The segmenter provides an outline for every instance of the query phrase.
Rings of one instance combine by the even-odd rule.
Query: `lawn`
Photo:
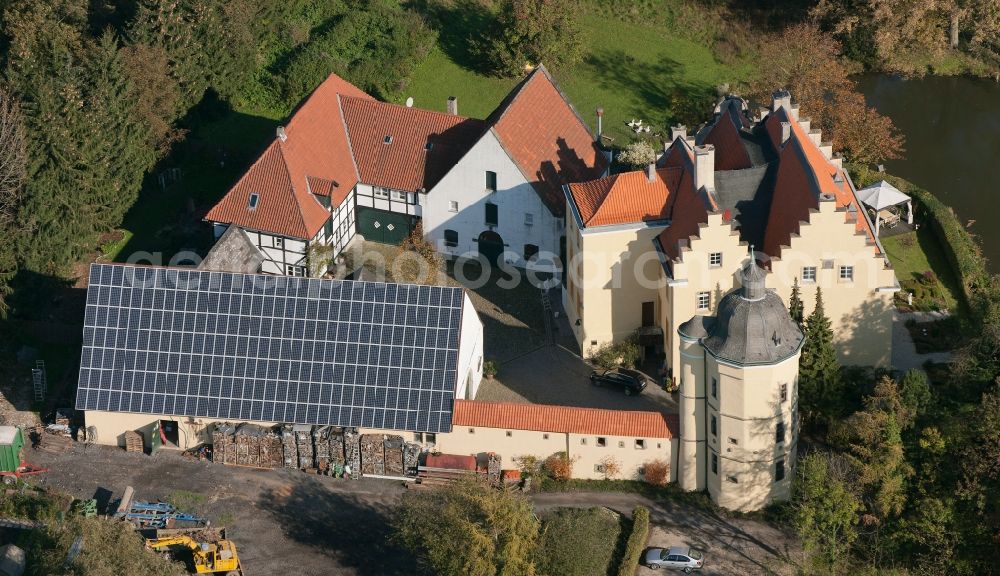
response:
[[[616,574],[623,546],[622,538],[626,539],[631,531],[623,531],[623,517],[608,509],[595,507],[588,509],[577,509],[567,508],[559,509],[544,517],[538,552],[538,562],[539,574],[549,576],[602,576]]]
[[[916,283],[917,279],[927,271],[932,271],[937,278],[938,291],[946,309],[957,312],[961,298],[961,293],[958,282],[935,235],[929,226],[924,226],[915,232],[882,238],[881,242],[896,272],[897,278],[905,290]],[[921,309],[920,304],[915,299],[914,306]],[[905,303],[905,294],[902,295]]]
[[[723,83],[734,83],[748,76],[749,69],[736,70],[716,62],[709,48],[681,38],[665,27],[623,21],[606,15],[583,3],[580,18],[585,55],[582,62],[564,69],[549,69],[590,128],[595,128],[595,111],[598,106],[605,108],[604,132],[615,139],[615,145],[622,145],[635,135],[623,124],[634,118],[653,124],[654,131],[663,131],[679,117],[694,117],[707,121],[716,86]],[[489,114],[519,79],[500,79],[483,75],[471,68],[465,32],[453,30],[443,34],[438,45],[414,74],[405,90],[405,95],[414,97],[416,107],[444,110],[447,96],[458,96],[460,114],[481,118]],[[692,113],[691,106],[696,102],[703,110]],[[461,24],[469,21],[465,18],[455,18]]]

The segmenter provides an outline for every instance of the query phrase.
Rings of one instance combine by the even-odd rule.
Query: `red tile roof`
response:
[[[321,183],[320,188],[311,192],[330,197],[337,205],[357,183],[358,177],[343,123],[338,95],[348,95],[356,98],[371,99],[366,93],[336,75],[330,75],[295,112],[285,127],[286,140],[276,138],[219,203],[208,212],[205,219],[296,238],[312,239],[329,218],[329,213],[310,193],[310,184]],[[256,209],[249,209],[249,194],[257,194],[259,198]]]
[[[472,146],[485,131],[484,121],[442,113],[396,105],[363,98],[341,97],[344,116],[352,148],[363,183],[406,191],[430,190],[440,179]],[[385,143],[386,137],[391,137],[391,143]],[[433,144],[427,151],[427,143]]]
[[[554,83],[547,70],[539,65],[503,102],[487,121],[505,149],[527,180],[531,182],[545,204],[555,216],[562,216],[565,208],[562,184],[580,182],[600,177],[606,169],[607,161],[595,141],[595,137]]]
[[[580,214],[584,227],[632,223],[666,219],[668,215],[668,200],[680,181],[683,172],[682,168],[663,168],[656,171],[656,176],[651,183],[646,171],[642,170],[622,173],[586,182],[569,185],[570,197]]]
[[[455,400],[452,421],[453,426],[485,427],[512,430],[526,430],[546,432],[638,437],[643,438],[672,438],[678,435],[677,415],[666,415],[656,412],[611,410],[535,404]]]
[[[685,170],[678,185],[670,206],[669,216],[672,223],[658,237],[661,245],[671,259],[676,258],[680,255],[680,241],[698,235],[700,230],[699,224],[707,222],[708,211],[705,200],[695,190],[691,171]]]
[[[874,233],[861,212],[861,208],[843,172],[828,161],[822,152],[795,120],[790,121],[785,109],[781,108],[767,117],[766,126],[768,133],[779,152],[779,165],[766,233],[764,251],[773,256],[780,256],[780,247],[789,243],[792,234],[799,233],[799,221],[809,221],[809,209],[818,209],[819,195],[824,194],[834,198],[838,208],[854,207],[854,211],[845,211],[845,219],[855,222],[855,231],[866,234],[877,251]],[[791,130],[789,141],[782,146],[780,142],[782,121],[790,122]]]
[[[469,455],[462,455],[440,454],[429,453],[426,457],[425,462],[425,467],[458,470],[473,471],[477,471],[477,460],[475,456]]]
[[[729,101],[725,101],[726,106],[718,117],[716,123],[712,125],[704,140],[703,144],[712,144],[715,148],[715,170],[734,170],[750,168],[752,164],[750,157],[744,145],[737,126],[734,122],[729,106]]]

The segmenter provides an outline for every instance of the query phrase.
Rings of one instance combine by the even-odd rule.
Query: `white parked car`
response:
[[[644,563],[648,568],[655,569],[663,568],[681,570],[688,574],[693,570],[700,570],[703,565],[703,556],[702,552],[688,547],[675,546],[667,548],[651,548],[645,553]]]

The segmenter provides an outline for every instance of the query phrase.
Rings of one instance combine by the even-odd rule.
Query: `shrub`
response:
[[[632,516],[632,530],[627,542],[624,555],[618,571],[618,576],[630,576],[634,575],[639,563],[642,553],[645,548],[649,530],[649,511],[646,507],[638,506],[634,510]]]
[[[522,478],[529,478],[538,475],[542,466],[542,461],[541,463],[535,455],[521,455],[513,458],[514,463],[517,465],[521,473]]]
[[[591,361],[600,368],[607,369],[611,369],[621,366],[631,368],[635,366],[641,357],[642,353],[642,348],[635,337],[631,337],[623,341],[617,342],[608,342],[603,345],[595,352],[591,355]]]
[[[617,514],[605,508],[576,509],[562,507],[544,518],[536,557],[539,574],[566,576],[581,576],[604,575],[612,571],[623,523]]]
[[[603,471],[604,480],[610,480],[618,476],[621,472],[621,463],[618,459],[611,455],[608,455],[601,459],[599,463]]]
[[[573,465],[577,458],[570,458],[566,452],[557,452],[546,459],[542,466],[545,473],[553,479],[559,481],[566,481],[572,478]]]
[[[655,459],[645,463],[643,467],[643,478],[647,483],[658,486],[665,486],[669,483],[670,477],[670,467],[669,463],[661,459]]]
[[[656,152],[650,143],[644,140],[630,142],[618,156],[618,162],[633,169],[644,168],[650,163],[656,161]]]
[[[483,375],[489,377],[495,377],[498,373],[498,366],[496,362],[492,360],[486,360],[483,365]]]

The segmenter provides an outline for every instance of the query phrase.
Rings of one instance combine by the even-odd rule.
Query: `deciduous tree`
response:
[[[405,494],[393,522],[396,539],[408,548],[437,574],[444,576],[531,576],[535,574],[534,556],[539,534],[539,525],[529,501],[523,496],[472,481],[463,481],[425,491],[412,491]]]
[[[637,140],[628,144],[622,152],[618,156],[618,162],[633,169],[640,168],[645,168],[652,162],[656,161],[656,152],[650,143],[644,140]]]
[[[481,56],[488,62],[492,73],[502,76],[517,76],[524,73],[525,67],[543,63],[554,66],[562,66],[577,62],[582,57],[582,46],[577,16],[579,9],[572,0],[503,0],[500,4],[496,23],[481,41],[475,41]]]
[[[802,458],[798,464],[796,477],[793,487],[792,505],[794,512],[794,523],[806,550],[812,554],[817,563],[827,567],[835,566],[846,553],[857,537],[857,515],[861,508],[857,499],[845,485],[843,468],[834,456],[823,453],[813,453]]]

